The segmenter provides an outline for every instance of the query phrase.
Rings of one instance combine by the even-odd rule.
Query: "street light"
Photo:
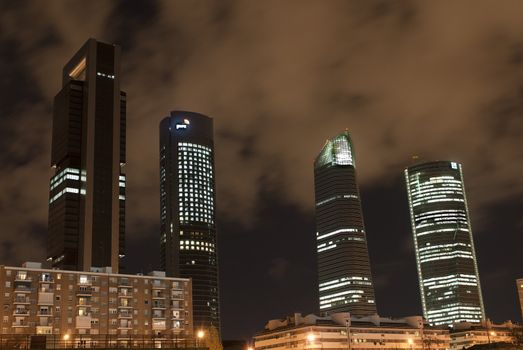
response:
[[[410,349],[412,350],[413,344],[413,339],[409,338],[407,341],[410,346]]]
[[[198,342],[198,346],[202,345],[201,344],[202,339],[204,338],[205,334],[204,330],[200,329],[197,333]]]
[[[64,347],[67,348],[67,341],[69,340],[70,336],[69,334],[65,334],[63,337],[64,343]]]

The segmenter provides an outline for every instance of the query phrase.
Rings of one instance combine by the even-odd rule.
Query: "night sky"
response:
[[[146,272],[159,266],[159,197],[158,122],[173,109],[193,110],[214,117],[215,128],[222,332],[225,339],[246,338],[263,329],[265,322],[294,312],[311,313],[317,309],[313,177],[313,161],[326,140],[348,127],[354,143],[379,314],[397,317],[422,314],[403,173],[415,154],[422,160],[448,159],[462,162],[487,315],[497,322],[509,319],[520,321],[515,279],[523,276],[523,179],[523,2],[519,1],[224,1],[1,1],[0,7],[0,264],[19,264],[24,260],[41,261],[45,256],[53,97],[61,87],[61,72],[64,64],[89,37],[122,45],[122,89],[127,92],[127,266],[130,272]]]

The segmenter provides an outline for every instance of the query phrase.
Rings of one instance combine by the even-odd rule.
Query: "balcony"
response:
[[[183,293],[172,293],[171,295],[171,299],[179,300],[183,300]]]
[[[13,322],[12,325],[12,327],[28,327],[28,324],[26,324],[22,322]]]
[[[15,282],[25,282],[29,283],[32,282],[32,278],[26,275],[17,275],[15,278]]]
[[[32,289],[26,285],[22,284],[16,284],[15,287],[14,291],[18,293],[31,293],[32,291]]]
[[[13,315],[16,316],[29,316],[29,310],[27,309],[16,309],[13,311]]]
[[[130,322],[125,322],[118,324],[118,329],[132,329],[132,323]]]
[[[52,312],[48,310],[40,310],[37,312],[37,316],[53,316]]]
[[[132,318],[132,313],[128,312],[121,312],[118,314],[118,318]]]
[[[91,317],[90,315],[88,316],[76,316],[76,328],[84,328],[88,329],[91,328]]]
[[[16,297],[14,301],[14,304],[30,304],[30,299],[26,297]]]
[[[80,296],[82,295],[87,296],[91,296],[93,292],[93,288],[91,286],[87,286],[82,284],[77,290],[76,294],[78,295],[76,296]]]
[[[38,305],[53,305],[54,303],[54,294],[50,292],[39,292],[38,295]]]
[[[153,282],[152,285],[152,289],[165,289],[166,287],[167,286],[163,283]]]
[[[131,284],[128,279],[120,279],[118,282],[118,287],[131,287]]]

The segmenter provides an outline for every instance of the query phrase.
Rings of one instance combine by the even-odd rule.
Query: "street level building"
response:
[[[460,321],[478,323],[485,319],[485,315],[474,245],[466,197],[461,164],[450,161],[437,161],[411,166],[405,170],[405,175],[416,258],[423,312],[426,319],[433,325],[450,325]]]
[[[475,323],[463,322],[454,324],[450,331],[451,341],[451,350],[460,350],[468,348],[477,344],[508,343],[514,344],[518,342],[518,337],[521,338],[523,329],[520,325],[514,324],[509,321],[502,324],[494,324],[489,321],[484,321],[479,324]]]
[[[518,279],[516,282],[519,299],[521,311],[522,319],[523,317],[523,277],[522,279]]]
[[[26,263],[21,267],[0,266],[0,294],[3,299],[3,306],[0,310],[2,336],[4,342],[9,340],[8,335],[47,335],[50,339],[71,341],[71,345],[75,346],[75,341],[82,339],[84,347],[100,347],[114,344],[118,341],[127,339],[153,336],[158,339],[169,338],[185,339],[192,337],[193,329],[192,318],[191,279],[169,278],[162,272],[153,272],[148,275],[128,275],[111,273],[110,268],[95,269],[91,272],[86,272],[42,269],[40,263]],[[109,338],[112,343],[101,344]]]
[[[349,312],[355,316],[363,316],[376,314],[375,296],[373,285],[359,190],[356,178],[356,166],[353,146],[349,133],[346,131],[327,141],[314,163],[315,194],[315,211],[319,290],[319,308],[320,314],[326,314],[340,312]]]
[[[167,275],[192,279],[194,320],[194,327],[199,328],[214,327],[219,333],[220,327],[219,314],[218,265],[216,223],[214,147],[213,134],[213,120],[202,114],[184,111],[172,111],[170,115],[162,120],[160,126],[160,216],[161,264]]]
[[[385,318],[375,315],[358,318],[352,316],[348,321],[348,313],[334,313],[322,318],[312,314],[304,317],[299,314],[280,320],[272,320],[267,323],[264,331],[254,337],[256,350],[296,350],[319,349],[346,350],[383,349],[388,350],[405,349],[420,350],[424,349],[441,350],[448,350],[450,341],[449,331],[445,328],[429,327],[420,316],[416,316],[397,319]]]
[[[54,106],[51,165],[54,173],[50,180],[48,230],[48,259],[54,268],[69,270],[90,271],[91,267],[102,267],[111,266],[114,273],[119,271],[119,261],[124,255],[125,221],[125,192],[126,178],[124,173],[126,130],[126,94],[120,90],[120,47],[89,39],[63,68],[62,90],[55,97]]]

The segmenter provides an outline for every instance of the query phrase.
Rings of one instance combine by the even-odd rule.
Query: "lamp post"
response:
[[[69,334],[65,334],[63,337],[64,343],[64,348],[67,348],[67,341],[69,340],[70,336]]]
[[[204,331],[200,329],[197,333],[198,344],[197,344],[199,348],[201,346],[201,342],[205,335],[205,332]]]
[[[312,348],[314,344],[314,342],[316,338],[315,334],[312,331],[308,333],[306,338],[307,340],[308,345],[309,343],[309,348]]]
[[[351,320],[350,314],[349,312],[347,318],[346,322],[346,326],[347,340],[347,346],[348,350],[351,350],[351,332],[350,334]]]
[[[408,341],[407,341],[410,347],[410,350],[412,350],[413,344],[413,339],[411,338],[409,338]]]

